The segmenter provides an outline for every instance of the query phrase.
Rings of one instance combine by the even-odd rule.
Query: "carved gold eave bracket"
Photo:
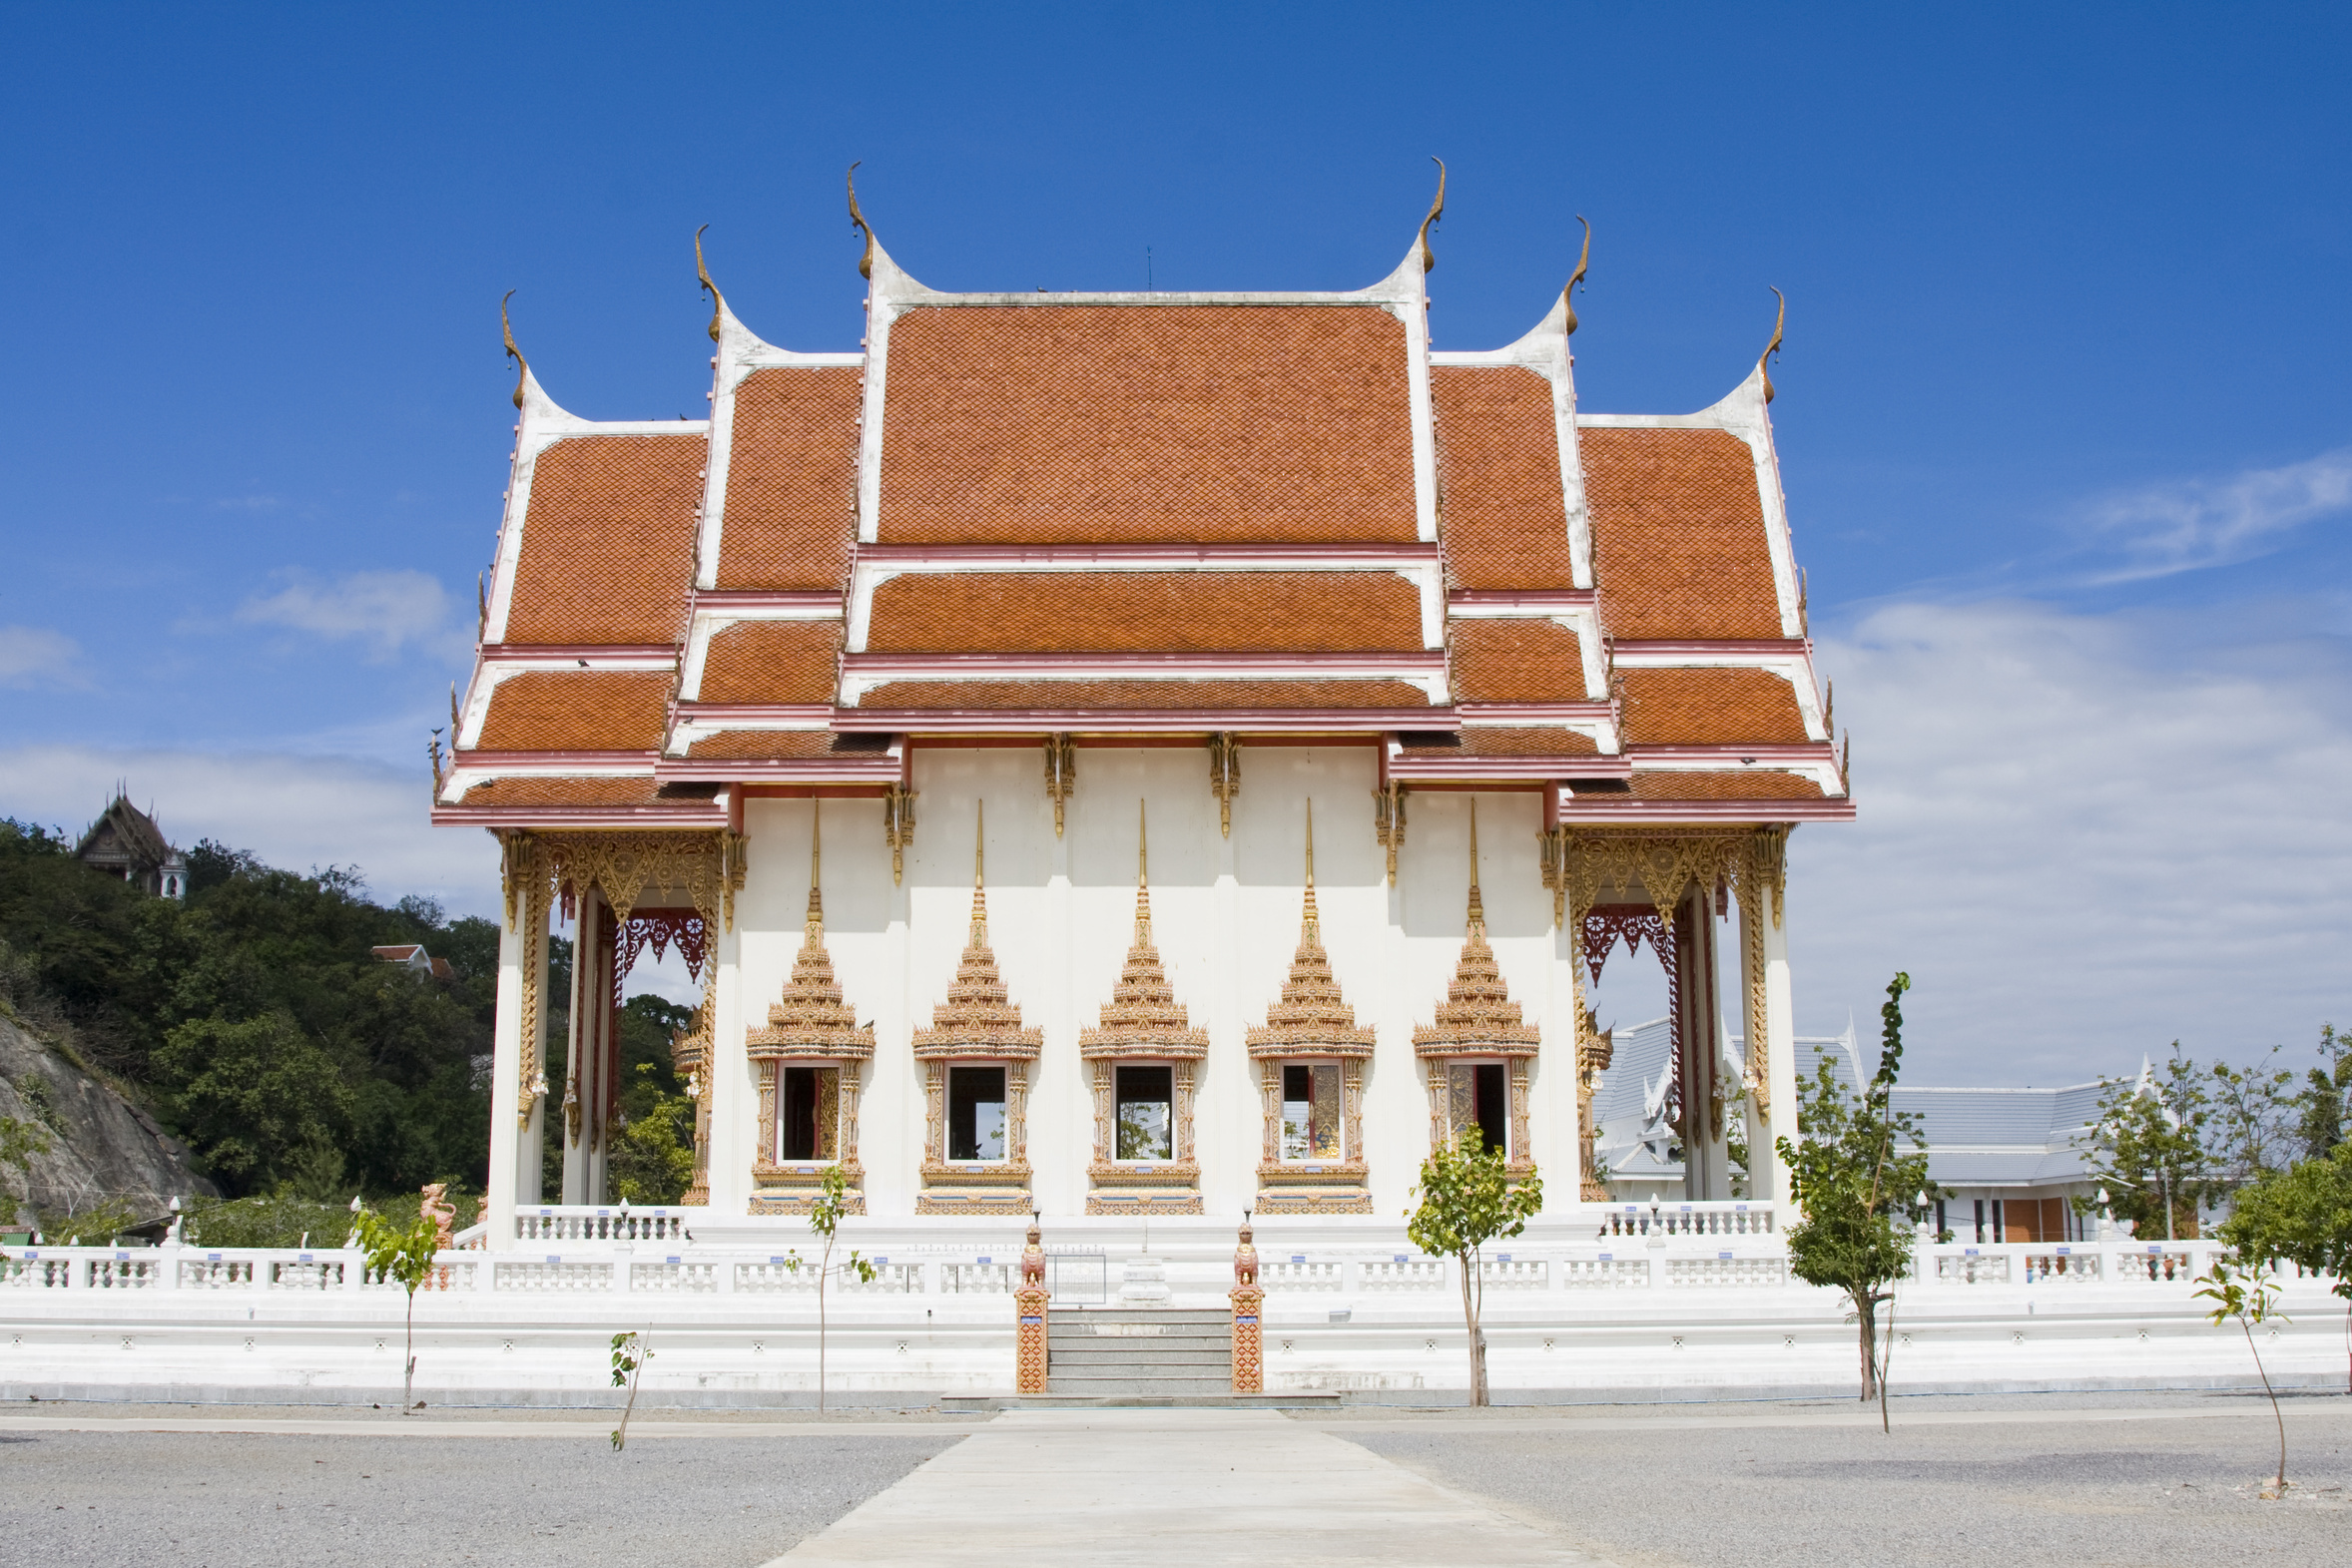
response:
[[[1398,783],[1389,783],[1374,789],[1376,837],[1386,851],[1386,870],[1389,885],[1394,886],[1397,880],[1398,856],[1406,838],[1408,785]]]
[[[1072,738],[1067,732],[1048,735],[1044,743],[1045,787],[1054,809],[1054,825],[1057,839],[1064,835],[1065,804],[1075,787],[1075,750]]]
[[[904,850],[912,844],[915,827],[915,801],[918,793],[904,783],[890,784],[883,798],[883,832],[892,857],[893,885],[902,884]]]
[[[1230,839],[1232,802],[1240,787],[1239,757],[1239,741],[1231,732],[1213,735],[1208,742],[1211,789],[1220,806],[1221,833]]]

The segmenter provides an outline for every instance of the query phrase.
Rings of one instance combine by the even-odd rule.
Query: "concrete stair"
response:
[[[1162,1308],[1089,1308],[1052,1310],[1048,1314],[1048,1396],[1093,1399],[1230,1398],[1232,1370],[1231,1317],[1227,1310]]]

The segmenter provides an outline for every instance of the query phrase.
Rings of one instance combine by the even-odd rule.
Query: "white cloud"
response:
[[[2100,583],[2126,582],[2241,561],[2280,547],[2287,532],[2313,519],[2352,508],[2352,448],[2341,448],[2289,466],[2245,471],[2223,479],[2185,481],[2116,494],[2087,506],[2082,519],[2091,547],[2116,552],[2121,562],[2093,576]]]
[[[206,837],[257,852],[267,863],[296,870],[331,864],[360,866],[375,897],[387,902],[410,892],[438,897],[451,914],[494,914],[499,904],[497,846],[479,829],[430,826],[427,818],[429,787],[422,763],[408,771],[351,759],[258,753],[226,754],[65,746],[36,746],[0,751],[0,813],[80,832],[106,805],[118,780],[126,781],[136,804],[152,806],[169,839],[186,849]]]
[[[0,685],[25,689],[42,684],[78,685],[78,662],[82,650],[73,638],[49,629],[17,625],[0,626]]]
[[[1806,826],[1792,839],[1791,934],[1800,1030],[1836,1032],[1852,1008],[1869,1038],[1886,979],[1900,967],[1914,975],[1906,1076],[1915,1082],[2059,1084],[2130,1067],[2177,1036],[2195,1053],[2243,1058],[2278,1041],[2300,1057],[2324,1020],[2352,1021],[2352,822],[2342,805],[2352,775],[2352,686],[2335,659],[2283,644],[2221,648],[2200,640],[2226,613],[2128,621],[2012,603],[1884,608],[1821,651],[1855,741],[1856,824]]]
[[[280,626],[338,639],[360,639],[372,644],[375,658],[389,658],[406,644],[431,642],[445,629],[449,600],[440,582],[428,574],[410,569],[353,572],[324,583],[303,574],[289,574],[284,586],[274,593],[250,598],[236,611],[239,622]]]

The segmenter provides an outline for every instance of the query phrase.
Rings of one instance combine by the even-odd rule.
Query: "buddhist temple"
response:
[[[677,1055],[698,1107],[694,1204],[733,1225],[798,1222],[836,1167],[861,1215],[949,1231],[978,1217],[1320,1217],[1395,1232],[1432,1143],[1469,1129],[1545,1182],[1546,1215],[1594,1202],[1592,1093],[1606,1054],[1584,991],[1614,946],[1647,943],[1667,962],[1673,1060],[1667,1101],[1690,1199],[1787,1199],[1771,1140],[1794,1130],[1795,1072],[1783,872],[1789,832],[1854,813],[1814,665],[1769,418],[1771,344],[1711,407],[1672,415],[1586,412],[1575,395],[1576,270],[1515,342],[1472,352],[1430,344],[1434,207],[1389,276],[1345,292],[948,292],[908,275],[878,241],[851,193],[860,245],[820,286],[864,286],[867,330],[856,346],[788,349],[755,335],[709,274],[709,417],[598,423],[566,412],[515,352],[513,466],[449,756],[435,755],[433,820],[495,834],[505,874],[488,1236],[511,1248],[518,1205],[605,1203],[622,979],[638,952],[677,941],[703,989],[699,1020]],[[548,936],[565,919],[576,945],[569,1039],[548,1039]],[[546,1141],[562,1142],[562,1192],[542,1189]],[[546,1063],[570,1063],[553,1105]]]

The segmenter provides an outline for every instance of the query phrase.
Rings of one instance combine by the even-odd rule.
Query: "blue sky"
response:
[[[590,417],[700,416],[709,372],[689,237],[706,222],[713,271],[755,331],[801,348],[855,347],[862,294],[840,176],[858,158],[866,208],[899,261],[939,287],[1354,287],[1393,267],[1429,200],[1435,153],[1453,169],[1432,316],[1439,346],[1491,347],[1536,318],[1573,261],[1577,212],[1596,232],[1577,373],[1587,410],[1681,410],[1709,403],[1742,375],[1771,328],[1772,283],[1791,299],[1774,416],[1817,628],[1855,742],[1864,823],[1798,835],[1800,1022],[1834,1030],[1901,963],[1921,978],[1919,1072],[1955,1081],[2083,1077],[2181,1036],[2199,1051],[2304,1050],[2322,1016],[2351,1022],[2352,840],[2341,823],[2352,710],[2343,628],[2351,487],[2352,26],[2340,8],[31,8],[0,11],[0,810],[80,825],[125,774],[183,841],[214,832],[288,861],[359,860],[379,887],[485,906],[493,867],[479,836],[425,831],[422,743],[466,663],[472,577],[489,557],[510,436],[498,295],[550,393]]]

